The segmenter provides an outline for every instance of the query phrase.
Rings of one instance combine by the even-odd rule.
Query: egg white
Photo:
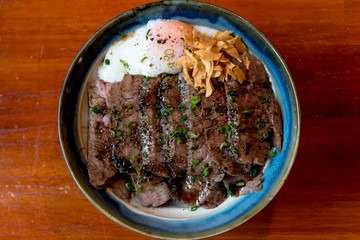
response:
[[[181,69],[176,67],[176,59],[172,59],[169,61],[164,61],[164,50],[159,46],[149,44],[145,39],[148,31],[156,27],[160,22],[166,20],[151,20],[145,26],[141,27],[112,45],[107,52],[103,62],[100,66],[98,72],[99,78],[109,82],[122,81],[124,74],[138,74],[153,77],[165,72],[171,74],[179,73]],[[178,46],[174,46],[175,50],[177,50]],[[180,50],[181,52],[183,50],[181,45]],[[124,63],[128,65],[128,67],[124,66]]]

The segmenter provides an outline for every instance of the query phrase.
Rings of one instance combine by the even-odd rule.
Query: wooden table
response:
[[[360,126],[360,1],[343,0],[249,1],[226,0],[220,1],[212,0],[208,2],[228,8],[247,19],[261,30],[274,44],[283,56],[291,71],[298,90],[302,112],[302,128],[300,146],[296,161],[288,179],[273,201],[261,212],[243,225],[212,239],[360,239]],[[0,5],[0,222],[0,239],[149,239],[114,223],[93,206],[77,187],[65,164],[59,144],[57,129],[57,111],[59,95],[67,70],[76,54],[93,33],[112,18],[134,7],[150,2],[141,0],[131,1],[49,1],[1,0]]]

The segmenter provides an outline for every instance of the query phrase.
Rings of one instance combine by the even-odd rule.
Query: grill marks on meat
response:
[[[137,110],[138,94],[130,94],[133,88],[138,89],[143,77],[126,75],[121,83],[107,83],[101,80],[90,83],[88,88],[89,98],[89,105],[94,106],[98,109],[99,113],[89,112],[88,161],[89,174],[92,184],[98,188],[103,188],[111,184],[113,178],[118,176],[119,172],[128,173],[132,173],[139,168],[140,148],[140,139],[138,127],[130,127],[138,124],[139,120]],[[131,157],[135,158],[132,164],[130,161]]]
[[[161,81],[161,77],[156,77],[149,81],[145,81],[140,85],[139,90],[139,95],[138,110],[140,123],[139,125],[142,148],[142,169],[153,173],[159,176],[166,177],[171,177],[168,169],[166,163],[162,161],[162,144],[159,140],[162,131],[161,127],[160,120],[157,116],[157,107],[159,99],[158,92],[160,85]]]
[[[281,117],[281,113],[272,91],[271,84],[268,79],[265,69],[261,61],[252,56],[247,53],[244,53],[250,61],[250,68],[248,74],[248,81],[244,84],[240,86],[240,90],[243,94],[240,95],[239,100],[244,105],[239,109],[241,116],[243,117],[240,122],[239,148],[241,155],[240,161],[248,163],[252,163],[260,165],[264,165],[265,161],[268,157],[268,154],[273,145],[272,139],[273,135],[282,135],[282,128],[278,128],[274,127],[273,120],[274,109],[276,109],[276,113]],[[252,112],[247,114],[242,114],[245,110]],[[280,123],[280,119],[276,119]],[[281,147],[277,149],[280,151]]]
[[[186,120],[181,121],[181,117],[186,115],[181,113],[178,109],[178,104],[179,106],[181,100],[178,87],[178,77],[175,75],[172,76],[168,75],[160,75],[161,81],[160,87],[161,93],[161,99],[160,103],[162,116],[161,121],[162,130],[164,142],[163,147],[163,162],[166,162],[172,177],[183,177],[186,171],[187,165],[187,151],[185,135],[180,137],[174,136],[174,132],[178,131],[186,126],[183,122]]]
[[[201,118],[201,107],[200,105],[190,111],[190,99],[198,95],[196,91],[186,83],[184,79],[180,78],[178,86],[180,95],[182,100],[181,103],[185,108],[185,112],[187,116],[186,126],[190,137],[189,137],[187,145],[187,169],[186,176],[181,179],[169,182],[168,189],[172,196],[177,199],[188,205],[199,206],[206,208],[212,208],[217,206],[225,200],[226,196],[226,190],[223,183],[221,181],[224,174],[220,168],[219,165],[215,164],[206,144],[202,121]],[[191,136],[193,135],[198,136],[198,137]]]
[[[247,74],[247,80],[242,84],[232,79],[224,83],[213,83],[218,86],[211,96],[207,98],[200,94],[180,76],[163,74],[151,79],[143,80],[143,76],[126,75],[121,83],[106,83],[101,80],[88,84],[89,106],[97,106],[97,113],[89,112],[88,169],[91,183],[97,188],[111,187],[116,195],[122,199],[129,199],[129,189],[125,190],[125,183],[133,182],[134,186],[133,190],[142,205],[156,207],[166,203],[172,198],[180,200],[185,204],[207,208],[213,208],[221,204],[228,195],[238,196],[262,189],[262,168],[272,147],[277,147],[281,152],[282,138],[282,121],[281,112],[274,95],[264,67],[259,60],[245,53],[250,62],[250,68]],[[200,96],[200,102],[193,105],[191,99]],[[222,129],[225,125],[231,134],[224,133]],[[229,146],[221,146],[225,141]]]
[[[87,162],[90,181],[94,187],[101,188],[109,184],[119,173],[119,172],[113,162],[109,161],[112,157],[111,153],[108,149],[109,140],[110,136],[109,131],[111,117],[107,112],[107,106],[105,96],[107,95],[110,85],[106,85],[103,81],[89,83],[88,89],[89,101],[90,106],[96,106],[100,113],[97,114],[89,112],[88,145],[88,155]],[[117,84],[113,86],[115,87],[119,86],[118,82]]]
[[[230,149],[225,147],[221,147],[222,143],[228,142],[228,135],[221,133],[221,127],[228,125],[227,117],[226,96],[224,90],[217,88],[210,97],[207,98],[203,97],[201,102],[202,110],[202,117],[205,137],[207,145],[212,156],[215,162],[223,168],[225,172],[231,175],[238,175],[242,173],[241,165],[239,164],[231,154]]]
[[[118,159],[123,159],[123,167],[119,171],[126,173],[131,173],[135,171],[139,172],[139,168],[141,167],[141,148],[139,131],[138,127],[139,123],[139,116],[137,111],[138,93],[134,93],[134,88],[137,89],[142,81],[142,76],[136,76],[126,75],[120,84],[120,88],[117,88],[112,94],[117,97],[111,102],[113,117],[113,131],[112,136],[115,133],[116,138],[115,143],[116,150],[118,154]]]

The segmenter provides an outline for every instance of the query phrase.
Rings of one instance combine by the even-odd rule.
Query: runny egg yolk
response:
[[[150,56],[159,57],[159,59],[153,59],[156,63],[158,60],[164,62],[170,66],[174,66],[176,62],[183,54],[183,48],[187,46],[187,45],[183,40],[184,35],[191,36],[193,29],[190,25],[180,21],[174,20],[172,21],[162,21],[151,29],[148,33],[147,40],[148,52],[152,54]]]

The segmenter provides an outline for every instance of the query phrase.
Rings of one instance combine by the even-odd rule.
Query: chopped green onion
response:
[[[115,135],[115,131],[114,130],[110,130],[111,133],[114,137]]]
[[[169,61],[170,60],[170,56],[165,55],[163,58],[165,61]]]
[[[209,176],[210,175],[209,171],[209,167],[205,165],[204,164],[205,168],[204,166],[204,171],[203,178],[205,178]]]
[[[145,82],[152,80],[153,79],[148,76],[144,77],[142,80]]]
[[[161,117],[161,114],[159,113],[158,113],[154,116],[158,119],[162,118]]]
[[[128,128],[133,129],[137,127],[137,123],[133,121],[127,124],[127,126]]]
[[[257,170],[255,168],[251,168],[249,172],[249,174],[252,178],[253,177],[257,175]]]
[[[178,144],[182,144],[183,142],[184,141],[180,138],[176,140],[178,141],[177,142]]]
[[[178,190],[176,186],[172,186],[171,190],[172,192],[176,192]]]
[[[145,152],[143,152],[142,155],[145,159],[146,158],[148,157],[148,154]]]
[[[192,161],[192,166],[197,166],[199,164],[199,160],[197,159],[196,159]]]
[[[152,30],[150,29],[149,29],[146,34],[145,38],[147,39],[145,40],[148,40],[148,36],[150,31]]]
[[[212,162],[211,165],[213,165],[213,166],[217,164],[214,162]]]
[[[237,126],[235,125],[230,124],[229,127],[234,130],[238,129],[237,128]]]
[[[198,138],[200,136],[200,132],[196,131],[194,132],[192,132],[191,135],[192,138]]]
[[[269,156],[274,157],[277,155],[274,151],[270,151],[269,154]]]
[[[230,185],[227,189],[227,193],[228,197],[231,197],[232,195],[232,190],[230,189]]]
[[[197,106],[193,104],[190,104],[190,110],[189,110],[192,115],[196,117],[197,116],[193,113],[193,109]]]
[[[142,188],[140,186],[138,189],[137,187],[137,192],[141,193],[142,192]]]
[[[174,54],[174,50],[172,49],[166,49],[164,52],[165,55],[173,55]]]
[[[165,142],[164,137],[163,136],[159,136],[159,141],[163,143]]]
[[[127,182],[126,184],[125,182],[125,186],[127,190],[132,192],[133,190],[134,192],[134,187],[131,183]]]
[[[122,132],[121,131],[117,131],[116,134],[116,136],[121,136],[122,134]]]
[[[141,171],[143,167],[143,165],[141,165],[139,169],[139,171]]]
[[[268,97],[264,97],[261,99],[261,103],[266,103],[268,101]]]
[[[238,153],[238,152],[237,148],[233,147],[232,149],[231,147],[231,151],[234,153]]]
[[[200,103],[201,99],[200,96],[193,96],[195,97],[191,97],[190,102],[191,104],[196,105],[199,103]]]
[[[246,184],[242,181],[241,181],[237,183],[236,182],[236,186],[244,186]]]
[[[121,64],[122,63],[124,67],[130,69],[129,66],[129,64],[124,60],[120,59]]]
[[[114,112],[115,116],[113,116],[114,121],[115,120],[118,120],[119,116],[119,112],[115,111],[117,112]]]
[[[169,116],[170,114],[173,110],[173,108],[167,108],[166,110],[165,108],[163,115],[165,116]]]
[[[124,127],[126,126],[126,124],[122,123],[121,122],[121,126]]]
[[[170,83],[172,80],[173,79],[169,76],[167,76],[163,79],[168,83]]]
[[[257,123],[256,125],[255,123],[255,128],[259,130],[260,129],[264,126],[263,125],[262,123]]]
[[[198,145],[196,143],[189,149],[193,152],[198,149]]]
[[[155,108],[156,109],[161,109],[161,106],[160,105],[156,105]]]
[[[127,104],[124,106],[129,109],[132,109],[133,107],[131,105]]]
[[[222,133],[227,134],[228,138],[231,138],[231,135],[230,126],[225,125],[227,126],[222,126],[220,130],[221,132]]]
[[[162,89],[165,90],[172,88],[171,87],[167,85],[168,86],[163,86]]]
[[[263,135],[263,138],[266,139],[269,137],[269,133],[267,132],[266,131]]]
[[[199,208],[196,206],[189,206],[188,209],[190,211],[195,211]]]
[[[229,94],[231,93],[228,93],[227,96],[230,103],[234,102],[234,98]]]
[[[174,65],[174,63],[172,62],[170,62],[166,65],[170,68],[172,68]]]
[[[195,182],[195,177],[191,176],[189,176],[189,178],[191,182]]]
[[[145,179],[144,178],[140,178],[140,182],[145,182]]]
[[[98,114],[100,111],[98,106],[92,106],[90,109],[90,111],[96,114]]]
[[[141,59],[141,63],[145,62],[143,61],[148,57],[146,56]]]
[[[109,59],[105,59],[105,65],[110,65],[110,60]]]
[[[230,144],[226,142],[224,142],[220,145],[220,149],[225,148],[223,147],[227,148],[231,145]]]
[[[152,188],[148,188],[147,191],[152,191],[153,189]]]
[[[183,105],[181,104],[180,103],[177,107],[180,112],[183,113],[186,109],[187,108]]]
[[[183,121],[187,120],[187,116],[184,116],[184,115],[180,117],[179,120],[181,122],[185,122]]]
[[[133,163],[135,160],[135,156],[132,156],[129,161],[131,162],[129,163]]]
[[[251,116],[252,112],[249,110],[244,110],[243,112],[243,116],[247,118]]]

